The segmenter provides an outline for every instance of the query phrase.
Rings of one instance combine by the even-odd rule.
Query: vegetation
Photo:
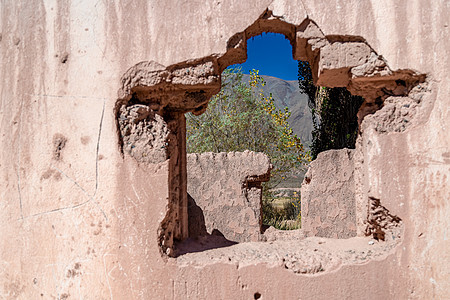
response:
[[[222,74],[222,87],[220,92],[212,98],[205,113],[197,117],[187,113],[187,149],[189,153],[242,151],[249,150],[259,152],[263,152],[269,156],[274,167],[271,173],[271,180],[264,185],[263,223],[272,225],[279,221],[287,218],[286,213],[272,205],[274,199],[273,188],[288,176],[296,173],[310,161],[310,157],[300,140],[293,132],[287,121],[290,115],[289,108],[281,109],[276,108],[272,95],[265,95],[262,88],[266,83],[257,70],[250,71],[250,82],[244,82],[242,70],[238,69],[226,69]]]
[[[301,227],[301,202],[300,193],[294,192],[293,191],[293,195],[289,197],[272,198],[271,202],[267,200],[263,201],[263,224],[271,226],[283,230],[288,230],[297,229]]]
[[[320,152],[332,149],[355,148],[355,144],[358,131],[357,113],[364,100],[361,96],[354,96],[345,88],[334,88],[318,87],[314,86],[313,82],[311,69],[308,62],[299,61],[298,65],[299,73],[299,84],[300,90],[308,95],[309,99],[308,103],[312,113],[313,122],[312,143],[310,148],[312,158],[315,159]]]

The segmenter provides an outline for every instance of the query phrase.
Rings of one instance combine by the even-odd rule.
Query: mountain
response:
[[[305,145],[309,145],[312,139],[311,132],[313,128],[311,112],[308,106],[308,99],[307,95],[300,92],[298,85],[298,81],[288,81],[278,78],[266,75],[262,75],[266,83],[266,84],[263,88],[265,95],[272,94],[275,104],[279,108],[284,109],[284,107],[288,107],[291,112],[291,115],[288,121],[295,134],[298,136]],[[248,82],[249,78],[249,75],[244,75],[243,79]]]

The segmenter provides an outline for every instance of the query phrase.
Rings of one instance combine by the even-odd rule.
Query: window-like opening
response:
[[[317,157],[318,153],[331,149],[354,148],[358,130],[357,112],[364,100],[361,96],[354,96],[344,87],[328,88],[314,86],[312,72],[308,62],[293,60],[291,43],[283,34],[264,33],[247,41],[247,60],[243,64],[230,66],[223,71],[221,91],[211,99],[205,113],[199,116],[187,113],[187,153],[199,153],[210,152],[217,153],[242,152],[247,150],[264,153],[270,158],[273,168],[270,175],[270,180],[262,183],[262,200],[260,204],[252,207],[246,207],[244,202],[240,207],[256,211],[261,208],[262,215],[255,212],[255,218],[262,219],[252,227],[261,226],[260,231],[264,232],[270,226],[282,230],[301,229],[301,197],[300,188],[309,162]],[[223,195],[212,195],[206,191],[199,191],[197,174],[193,174],[188,166],[188,188],[191,192],[191,200],[204,208],[206,231],[218,230],[232,231],[223,219],[224,215],[215,210],[234,210],[223,206],[210,205],[213,201],[231,203],[234,199],[223,200]],[[248,241],[250,234],[237,234],[233,232],[224,232],[225,236],[235,241]],[[248,219],[236,220],[238,227],[250,227]],[[216,175],[208,180],[227,180]],[[237,198],[241,195],[232,195]]]
[[[221,152],[225,153],[251,151],[264,153],[269,157],[273,167],[270,173],[270,180],[262,183],[262,202],[252,206],[243,201],[239,208],[252,210],[255,218],[260,220],[252,226],[247,218],[235,219],[239,227],[257,227],[258,233],[270,226],[285,230],[301,228],[300,199],[300,186],[310,157],[307,146],[311,137],[312,121],[306,94],[300,92],[297,76],[298,72],[297,61],[293,60],[291,43],[281,34],[267,33],[251,38],[247,43],[248,60],[243,64],[231,66],[224,70],[221,77],[222,81],[221,91],[212,97],[204,114],[197,116],[187,113],[187,153]],[[219,224],[223,215],[209,211],[212,201],[224,202],[223,195],[216,195],[217,199],[203,196],[209,192],[199,193],[195,176],[189,176],[191,166],[188,165],[188,189],[196,196],[190,195],[198,201],[205,201],[200,206],[204,207],[207,231],[223,229],[227,231],[231,230],[227,224]],[[225,235],[236,241],[247,241],[253,237],[250,233],[241,235],[226,231]],[[238,193],[231,196],[238,198],[243,195]],[[232,202],[235,199],[229,199],[225,202]],[[225,181],[229,178],[219,178]],[[248,163],[242,160],[242,164]]]
[[[155,125],[161,123],[168,131],[166,142],[161,149],[165,149],[160,162],[168,168],[169,190],[166,214],[158,227],[158,242],[163,255],[175,256],[184,252],[173,243],[204,234],[208,237],[196,251],[190,245],[185,252],[194,252],[231,244],[235,241],[258,241],[271,239],[266,232],[261,236],[261,210],[251,209],[261,204],[262,183],[268,181],[271,167],[267,156],[252,152],[190,154],[186,159],[185,128],[184,112],[203,113],[211,96],[219,92],[219,73],[232,63],[244,61],[247,48],[247,39],[266,31],[282,32],[294,46],[294,58],[307,60],[311,65],[313,81],[319,86],[336,87],[347,87],[353,93],[366,98],[358,113],[359,122],[367,114],[375,112],[384,104],[384,113],[391,114],[386,118],[378,118],[377,126],[373,130],[380,133],[405,131],[412,117],[397,114],[399,105],[414,110],[420,102],[422,86],[414,87],[426,78],[409,70],[391,71],[382,57],[377,54],[360,38],[325,36],[311,20],[306,20],[297,27],[276,19],[270,19],[270,11],[250,27],[230,38],[227,52],[221,57],[213,56],[164,67],[155,62],[142,62],[131,68],[123,77],[116,109],[120,146],[124,154],[133,156],[139,164],[154,168],[155,163],[146,159],[148,153],[135,148],[150,145],[149,149],[155,150],[154,144],[148,144],[146,137]],[[350,190],[348,207],[356,211],[349,223],[338,224],[340,215],[349,216],[337,201],[309,207],[310,232],[312,236],[343,238],[350,229],[361,235],[370,235],[377,239],[391,238],[385,231],[397,232],[392,234],[391,244],[379,246],[380,254],[398,241],[398,224],[402,221],[398,217],[391,215],[380,199],[362,190]],[[291,256],[282,262],[286,268],[302,273],[316,273],[333,267],[333,261],[322,260],[329,249],[315,245],[317,264],[306,263],[303,248],[311,250],[311,240],[302,240],[304,235],[277,235],[277,245],[259,244],[255,250],[253,243],[243,243],[234,246],[231,254],[218,249],[212,253],[216,260],[240,261],[247,256],[252,262],[255,257],[270,261],[279,256],[280,247]],[[339,151],[327,151],[311,164],[319,163],[322,156],[329,165],[309,168],[304,180],[305,191],[310,193],[319,190],[315,182],[325,190],[327,196],[341,193],[334,190],[351,178],[360,180],[353,186],[361,188],[364,172],[362,154],[356,164],[351,150]],[[201,195],[214,200],[200,205],[198,196],[188,188],[186,194],[186,175],[191,183],[198,179],[193,185]],[[343,175],[338,185],[330,184],[333,174]],[[207,213],[219,216],[213,219],[209,228]],[[359,145],[360,149],[371,146],[369,142],[363,140]],[[298,243],[292,244],[281,241],[298,237]],[[134,138],[127,138],[132,132],[140,133]],[[315,196],[310,194],[308,199],[317,203]],[[246,117],[252,117],[257,110],[253,109]],[[190,220],[196,211],[198,215],[195,220]],[[338,245],[337,239],[328,243]],[[238,143],[249,142],[241,138]],[[230,201],[213,201],[220,198]],[[253,254],[248,257],[249,248]],[[285,120],[281,111],[281,120]],[[324,105],[323,101],[315,102]]]

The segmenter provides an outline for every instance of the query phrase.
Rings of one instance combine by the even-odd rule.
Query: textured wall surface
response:
[[[449,2],[422,0],[356,0],[152,1],[35,1],[0,1],[0,295],[4,299],[247,299],[251,298],[316,299],[444,299],[450,297],[449,250],[450,207],[449,70]],[[146,165],[121,150],[117,110],[118,100],[131,104],[132,94],[176,108],[187,107],[180,95],[197,105],[189,108],[201,112],[205,97],[220,87],[219,73],[227,65],[245,60],[246,39],[264,31],[283,32],[293,45],[295,58],[309,58],[314,66],[316,79],[325,85],[346,85],[352,92],[366,94],[368,100],[361,115],[375,111],[361,122],[361,135],[354,153],[357,237],[347,240],[306,238],[306,246],[295,260],[309,262],[317,272],[308,275],[292,272],[283,261],[297,246],[273,248],[270,243],[244,244],[222,248],[223,260],[208,262],[207,252],[199,252],[201,264],[164,256],[161,243],[175,238],[167,228],[185,229],[179,218],[186,206],[176,210],[172,201],[183,194],[183,156],[176,154]],[[402,221],[403,231],[392,248],[376,241],[382,252],[374,259],[367,256],[370,238],[365,236],[368,218],[377,217],[378,207],[383,217],[398,216]],[[327,260],[342,261],[335,251],[347,249],[342,255],[352,255],[354,242],[362,247],[359,258],[328,268]],[[190,70],[195,70],[203,80],[190,80]],[[190,83],[195,84],[196,93],[184,93]],[[382,224],[374,222],[372,230],[380,230]],[[378,96],[385,104],[382,109],[376,101]],[[155,77],[143,78],[154,71]]]
[[[301,193],[302,199],[301,203],[302,223],[302,228],[306,236],[316,236],[334,238],[347,238],[356,236],[356,227],[354,165],[353,160],[354,150],[346,149],[340,150],[330,150],[319,154],[316,160],[311,163],[302,185]]]
[[[203,217],[203,222],[209,235],[216,229],[228,240],[238,242],[258,241],[260,239],[262,220],[261,204],[262,190],[261,183],[268,180],[271,167],[268,157],[262,153],[244,152],[233,152],[231,153],[219,153],[189,154],[187,158],[187,190],[195,205],[202,210],[204,216],[199,216],[201,222]]]

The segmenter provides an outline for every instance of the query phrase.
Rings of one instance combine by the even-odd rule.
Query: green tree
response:
[[[264,79],[254,70],[250,72],[250,80],[245,82],[241,69],[227,69],[222,74],[222,87],[219,93],[212,98],[205,113],[197,117],[191,114],[187,114],[187,149],[188,153],[242,151],[249,150],[264,153],[269,156],[274,167],[271,173],[271,180],[263,185],[263,223],[281,229],[295,229],[300,227],[300,195],[295,195],[285,204],[283,209],[278,209],[272,205],[274,198],[272,189],[287,177],[297,174],[311,160],[308,152],[306,152],[299,138],[294,134],[287,121],[290,115],[289,108],[280,109],[276,107],[271,94],[266,96],[261,88],[265,85]],[[286,225],[286,219],[297,219],[296,225]]]
[[[308,95],[309,98],[308,103],[312,113],[313,125],[311,151],[312,158],[315,159],[320,152],[332,149],[355,148],[355,144],[358,131],[358,126],[357,113],[364,100],[361,96],[354,96],[345,88],[334,88],[318,87],[314,86],[313,82],[311,69],[308,62],[303,61],[299,61],[298,65],[299,75],[299,87],[301,91]]]
[[[222,87],[219,93],[212,98],[205,113],[197,117],[191,114],[187,114],[187,149],[189,153],[242,151],[249,150],[259,152],[263,152],[269,156],[274,167],[271,173],[271,180],[264,190],[268,190],[275,186],[287,176],[296,172],[311,160],[299,138],[294,134],[287,121],[290,115],[289,108],[281,109],[276,108],[271,94],[266,96],[261,88],[265,85],[264,79],[259,75],[257,70],[251,71],[249,83],[244,81],[241,69],[226,69],[222,74]]]

